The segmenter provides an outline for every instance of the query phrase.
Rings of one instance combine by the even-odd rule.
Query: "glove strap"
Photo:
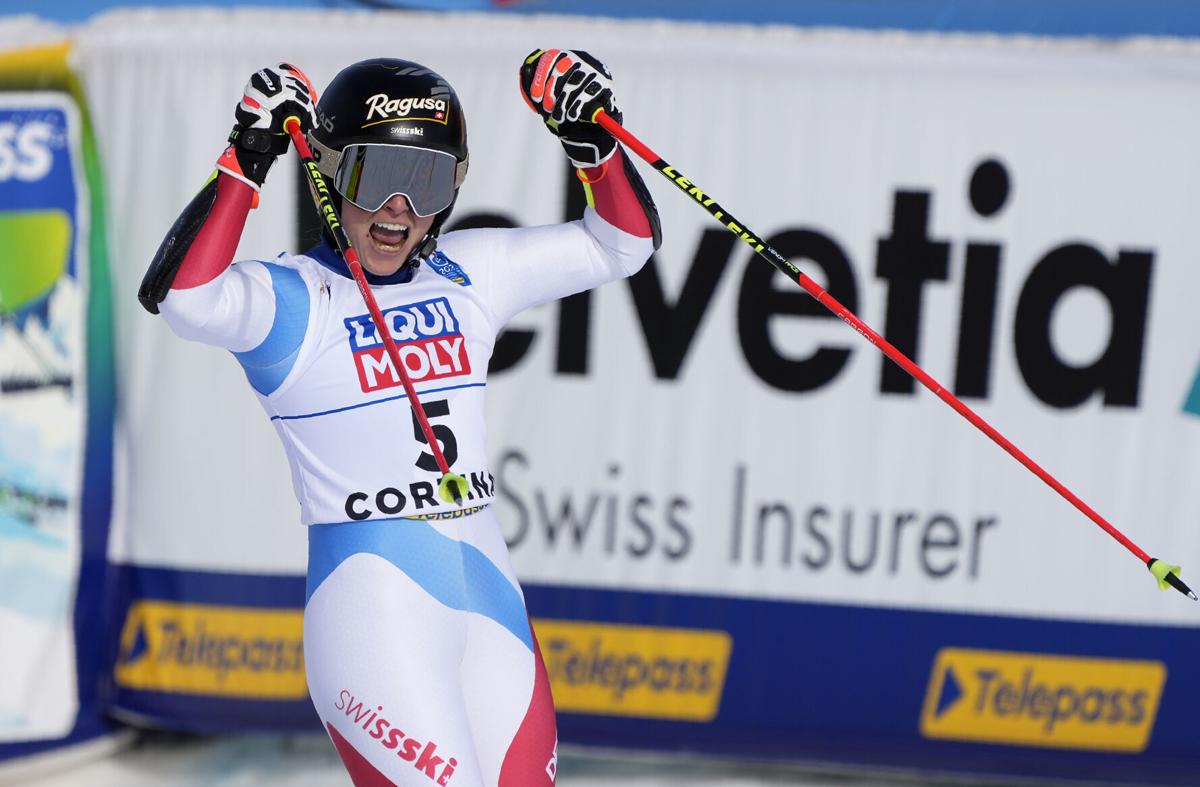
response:
[[[560,137],[560,142],[572,164],[577,168],[582,169],[593,168],[606,163],[612,156],[616,148],[616,140],[606,135],[594,140],[575,139],[566,137]]]
[[[271,167],[278,156],[288,151],[290,140],[286,134],[278,134],[260,129],[247,128],[236,124],[228,137],[229,145],[217,163],[217,169],[243,181],[257,192],[264,182]]]
[[[231,131],[228,140],[240,149],[254,153],[265,154],[276,156],[286,153],[289,147],[290,139],[286,133],[275,133],[261,129],[247,128],[237,125]]]
[[[590,179],[586,174],[587,171],[595,168],[576,168],[576,174],[578,179],[584,183],[589,185],[597,183],[603,180],[608,173],[609,159],[600,164],[598,176]]]

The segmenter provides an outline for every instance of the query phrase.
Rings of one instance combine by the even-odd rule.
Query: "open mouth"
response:
[[[374,222],[369,229],[369,235],[376,245],[383,251],[391,253],[400,251],[408,238],[409,229],[408,225],[400,223]]]

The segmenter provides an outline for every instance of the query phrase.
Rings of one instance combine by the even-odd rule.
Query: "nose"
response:
[[[406,197],[402,194],[394,194],[381,206],[380,211],[384,211],[397,216],[411,211],[411,207]]]

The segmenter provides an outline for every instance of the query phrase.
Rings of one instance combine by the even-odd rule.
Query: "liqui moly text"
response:
[[[388,309],[382,312],[384,323],[397,346],[400,360],[413,382],[469,375],[471,370],[464,339],[458,322],[446,298],[438,298]],[[368,392],[401,385],[400,378],[368,313],[344,319],[362,390]]]

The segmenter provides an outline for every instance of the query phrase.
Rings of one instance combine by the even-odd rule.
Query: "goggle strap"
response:
[[[328,179],[332,180],[336,174],[337,169],[341,156],[341,152],[327,146],[310,134],[307,139],[313,152],[319,171]]]

